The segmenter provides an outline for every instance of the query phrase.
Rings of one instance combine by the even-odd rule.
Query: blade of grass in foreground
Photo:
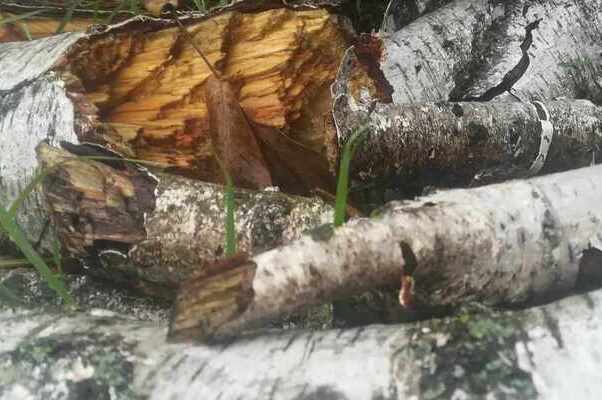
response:
[[[51,171],[50,169],[42,169],[37,171],[32,180],[26,185],[13,202],[9,208],[8,213],[11,218],[15,218],[17,212],[27,198],[43,180]]]
[[[349,188],[348,189],[350,164],[356,149],[363,140],[368,127],[366,125],[359,128],[354,132],[350,136],[343,148],[343,153],[341,159],[339,173],[337,181],[337,185],[335,207],[334,226],[336,227],[344,224]]]
[[[37,10],[19,15],[17,15],[3,19],[0,19],[0,27],[5,24],[7,24],[25,20],[30,17],[40,14],[46,11],[45,9],[41,9]]]
[[[62,34],[65,27],[71,20],[72,19],[75,8],[79,5],[80,1],[81,0],[72,0],[70,5],[55,33],[58,34]]]
[[[27,259],[23,258],[4,257],[0,256],[0,270],[5,269],[12,269],[22,267],[27,267],[31,266],[31,264]]]
[[[0,225],[15,243],[26,258],[31,263],[48,285],[52,289],[61,297],[66,305],[71,306],[75,304],[73,298],[67,290],[60,276],[52,272],[46,263],[34,249],[21,229],[3,206],[0,206]]]
[[[226,234],[225,255],[230,256],[236,254],[236,242],[235,219],[234,189],[234,186],[230,175],[225,171],[226,180],[225,203],[226,215],[225,228]]]

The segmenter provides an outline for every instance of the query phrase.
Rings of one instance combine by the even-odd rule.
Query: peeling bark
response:
[[[98,399],[110,395],[114,398],[186,399],[211,398],[234,399],[245,398],[300,399],[407,399],[508,397],[519,398],[595,398],[602,389],[599,378],[600,360],[596,351],[602,344],[601,291],[567,298],[554,304],[523,311],[496,313],[479,306],[463,310],[457,316],[405,325],[373,326],[345,330],[273,332],[259,337],[248,337],[237,341],[212,344],[165,344],[165,324],[138,320],[99,309],[69,314],[56,314],[49,310],[0,310],[0,368],[2,379],[0,399],[35,397],[81,397],[81,392]]]
[[[44,184],[46,201],[55,229],[64,249],[70,256],[82,261],[89,273],[109,279],[154,295],[170,298],[177,284],[208,263],[223,256],[225,237],[224,187],[161,173],[152,174],[127,164],[111,161],[112,166],[95,161],[73,159],[69,153],[41,144],[38,150],[40,164],[50,172]],[[332,220],[332,208],[319,199],[290,196],[273,190],[258,192],[237,189],[234,194],[236,219],[235,223],[238,250],[253,254],[270,249],[298,238],[307,230]]]
[[[542,301],[564,295],[575,287],[582,261],[602,249],[602,212],[598,204],[602,196],[601,165],[523,181],[518,181],[472,189],[462,189],[440,192],[416,200],[390,204],[374,219],[356,219],[337,229],[321,229],[292,243],[250,258],[248,267],[256,269],[252,285],[254,293],[241,316],[218,324],[211,324],[212,316],[221,312],[220,303],[214,303],[213,313],[199,313],[211,296],[206,292],[201,296],[193,291],[200,284],[193,278],[180,286],[170,329],[171,337],[178,339],[194,337],[205,339],[215,336],[235,334],[244,329],[256,327],[266,320],[302,307],[386,285],[399,285],[403,279],[412,285],[404,285],[400,299],[417,310],[426,310],[476,300],[491,304],[517,304]],[[601,261],[597,256],[594,263],[599,266]]]

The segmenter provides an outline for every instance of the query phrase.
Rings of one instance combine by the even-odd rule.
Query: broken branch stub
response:
[[[602,212],[598,202],[602,196],[602,165],[521,181],[517,181],[471,189],[460,189],[441,192],[415,200],[390,204],[375,218],[354,220],[335,230],[319,230],[292,243],[251,257],[256,268],[252,286],[254,294],[248,308],[238,317],[218,325],[211,325],[211,316],[193,290],[200,283],[193,280],[183,282],[177,296],[170,331],[171,336],[178,337],[184,326],[188,336],[195,334],[200,339],[237,334],[242,330],[255,328],[271,318],[314,304],[388,285],[399,285],[402,278],[411,278],[413,285],[404,285],[404,289],[413,289],[400,295],[418,309],[429,309],[475,300],[495,305],[543,301],[566,293],[575,287],[584,257],[593,256],[599,266],[602,242]],[[189,318],[194,318],[199,328],[195,331],[190,328]],[[219,313],[219,304],[214,304],[213,313]]]
[[[66,254],[88,266],[88,272],[156,296],[171,298],[177,284],[208,263],[223,256],[225,231],[224,187],[161,173],[151,174],[130,164],[110,165],[97,161],[76,159],[68,152],[42,144],[37,148],[40,165],[46,168],[53,168],[43,184],[49,213]],[[300,237],[303,232],[332,220],[332,208],[319,199],[296,197],[273,191],[258,192],[236,189],[234,195],[238,249],[252,254],[267,250]]]

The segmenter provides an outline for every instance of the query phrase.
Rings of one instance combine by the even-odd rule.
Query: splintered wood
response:
[[[103,134],[115,138],[139,158],[168,164],[185,175],[211,181],[220,180],[221,173],[216,162],[209,135],[210,123],[206,102],[206,83],[211,71],[188,40],[174,27],[150,32],[132,30],[102,35],[79,43],[68,57],[64,73],[71,73],[81,80],[86,101],[81,107],[98,116],[103,125]],[[329,84],[333,81],[346,44],[336,17],[323,10],[295,11],[287,9],[274,9],[257,13],[227,12],[188,26],[188,31],[213,66],[232,87],[247,118],[252,123],[285,130],[317,152],[323,152],[324,143],[315,137],[323,137],[324,129],[330,129],[329,106],[316,109],[315,105],[330,102]]]

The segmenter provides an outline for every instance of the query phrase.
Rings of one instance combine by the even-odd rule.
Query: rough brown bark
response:
[[[265,320],[301,307],[364,291],[371,288],[404,283],[400,297],[402,305],[419,310],[427,310],[473,300],[494,304],[517,304],[542,301],[563,295],[575,287],[582,263],[600,266],[602,262],[602,212],[598,204],[602,194],[602,166],[596,166],[533,179],[475,188],[444,191],[412,201],[391,203],[375,218],[354,220],[334,230],[321,230],[288,245],[251,257],[246,264],[255,272],[251,282],[254,293],[249,302],[238,307],[245,310],[239,317],[213,323],[222,311],[219,302],[212,303],[211,313],[205,310],[212,299],[211,290],[219,281],[219,276],[211,276],[211,287],[206,276],[184,282],[179,291],[170,331],[172,337],[179,339],[194,337],[204,339],[221,335],[231,335],[262,324]],[[207,287],[201,294],[195,289],[200,287]],[[230,298],[238,294],[233,288]]]

